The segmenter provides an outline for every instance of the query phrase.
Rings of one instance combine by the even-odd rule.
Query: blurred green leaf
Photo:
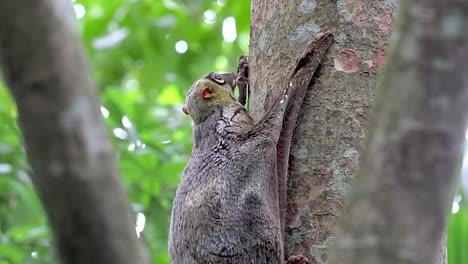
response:
[[[158,101],[159,104],[164,105],[170,105],[182,102],[183,100],[176,86],[172,84],[170,84],[163,90],[159,96]]]
[[[458,211],[451,214],[448,225],[448,235],[447,239],[448,247],[448,258],[449,264],[457,264],[468,263],[468,252],[466,248],[468,244],[468,205],[464,199],[459,202],[455,201],[457,205]],[[462,197],[461,194],[457,196]]]

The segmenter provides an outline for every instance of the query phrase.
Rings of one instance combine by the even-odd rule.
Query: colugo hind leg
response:
[[[238,60],[237,75],[236,83],[239,91],[239,95],[238,100],[243,106],[245,106],[248,99],[250,100],[250,96],[249,75],[249,65],[248,56],[246,55],[241,55]]]

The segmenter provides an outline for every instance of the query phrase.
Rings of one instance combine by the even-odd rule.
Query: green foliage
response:
[[[208,71],[235,71],[237,57],[248,50],[250,1],[220,0],[215,1],[201,0],[165,0],[161,1],[139,0],[75,0],[73,4],[78,15],[85,11],[84,17],[79,20],[79,27],[89,59],[92,74],[99,90],[103,114],[114,144],[124,185],[132,203],[135,214],[144,213],[146,221],[142,235],[150,249],[155,263],[161,264],[168,263],[167,250],[168,223],[172,200],[181,173],[188,159],[191,148],[191,121],[181,111],[184,93],[192,82]],[[26,161],[13,103],[4,86],[0,82],[0,264],[33,263],[54,263],[50,235],[44,214],[29,177],[31,171]],[[468,263],[468,254],[465,248],[468,243],[468,208],[461,203],[458,212],[451,217],[449,228],[449,264]],[[237,37],[234,42],[225,42],[222,33],[223,21],[229,17],[235,17]],[[175,47],[180,40],[186,42],[188,49],[184,54],[177,53]],[[184,48],[181,41],[179,48]]]
[[[462,202],[462,195],[457,194],[455,198],[454,204],[448,226],[448,236],[447,240],[448,246],[448,258],[449,264],[461,264],[468,263],[468,252],[466,248],[468,244],[468,203],[466,203],[466,196],[464,197],[465,201]]]
[[[155,263],[161,264],[168,263],[167,248],[168,226],[173,197],[181,174],[191,152],[191,120],[181,112],[185,92],[192,82],[209,71],[235,71],[238,55],[248,52],[250,1],[219,0],[215,1],[165,0],[161,1],[139,0],[72,0],[78,18],[85,12],[84,16],[78,20],[79,29],[88,55],[91,72],[99,92],[104,118],[112,138],[123,181],[135,212],[144,214],[146,221],[142,235],[150,249]],[[29,177],[31,171],[26,160],[19,129],[16,123],[16,112],[13,102],[4,86],[0,82],[0,264],[13,263],[54,263],[50,233],[46,224],[46,219]],[[234,17],[237,36],[233,42],[226,42],[222,36],[223,21],[229,17]],[[183,40],[189,48],[183,53],[178,53],[175,48],[177,42],[183,52],[184,44]]]

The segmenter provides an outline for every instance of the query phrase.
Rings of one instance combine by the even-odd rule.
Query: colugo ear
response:
[[[202,95],[204,99],[208,99],[214,96],[214,92],[212,88],[208,87],[204,87],[202,90]]]

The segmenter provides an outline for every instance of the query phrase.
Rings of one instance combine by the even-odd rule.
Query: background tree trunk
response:
[[[446,264],[448,263],[447,248],[447,228],[446,225],[443,231],[442,238],[443,239],[440,239],[439,247],[438,260],[436,263],[441,264]]]
[[[286,87],[286,78],[292,72],[296,59],[301,53],[308,42],[319,32],[331,31],[335,35],[336,43],[332,48],[320,71],[320,76],[306,96],[293,140],[293,145],[290,156],[289,201],[286,244],[286,254],[303,253],[314,263],[324,263],[327,258],[326,254],[331,242],[336,221],[343,208],[343,198],[347,191],[352,177],[358,164],[360,144],[365,136],[367,122],[380,70],[383,66],[384,57],[391,31],[397,4],[397,0],[377,0],[373,1],[355,0],[319,1],[312,0],[270,1],[253,0],[251,4],[251,32],[250,57],[252,92],[250,107],[254,117],[258,118],[263,115],[264,107]]]
[[[454,190],[464,151],[465,135],[468,117],[468,64],[468,4],[457,0],[418,0],[412,1],[402,0],[395,37],[377,93],[376,105],[358,172],[343,216],[338,227],[336,243],[329,263],[361,263],[439,263],[445,261],[444,247],[440,250],[441,240],[445,241],[445,227],[452,203]]]
[[[54,235],[56,247],[63,263],[87,263],[91,264],[114,263],[149,263],[147,252],[137,237],[126,197],[122,189],[107,131],[101,119],[98,100],[95,89],[91,83],[69,0],[53,0],[15,1],[3,0],[0,5],[0,61],[4,77],[17,104],[20,123],[30,163],[33,169],[33,181],[47,213]]]

